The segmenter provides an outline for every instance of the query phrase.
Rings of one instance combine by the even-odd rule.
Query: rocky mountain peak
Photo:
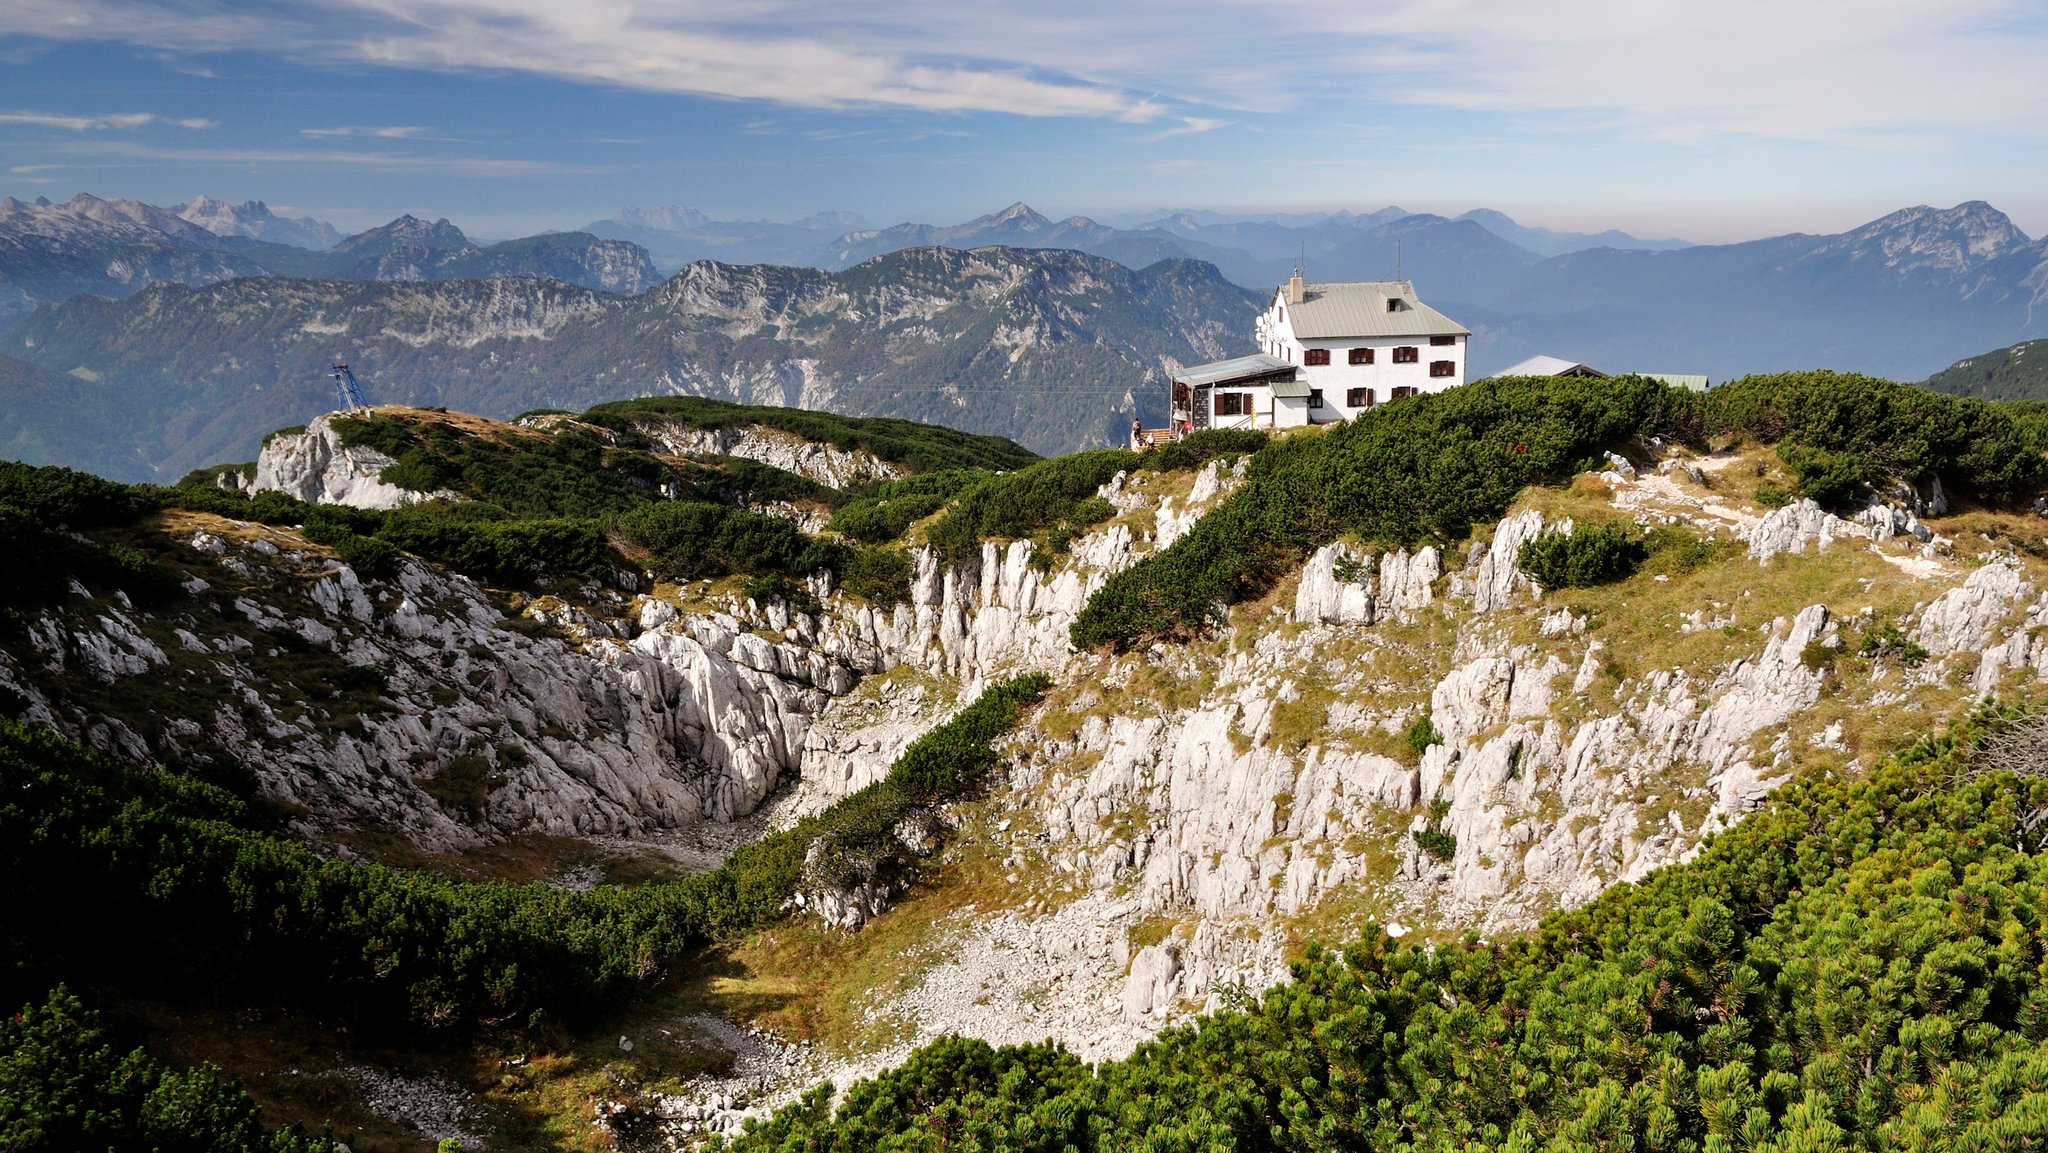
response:
[[[984,217],[972,223],[990,225],[1010,225],[1030,230],[1034,230],[1052,226],[1052,221],[1032,209],[1022,201],[1018,201],[998,213]]]
[[[27,204],[11,198],[0,208],[10,235],[29,236],[92,247],[168,240],[194,248],[209,249],[215,247],[213,235],[160,208],[133,200],[105,199],[81,192],[62,204],[54,204],[44,197]]]
[[[287,218],[276,215],[264,201],[251,199],[236,205],[204,194],[169,210],[180,218],[219,236],[238,236],[271,242],[316,249],[329,248],[341,239],[340,233],[326,222],[310,218]]]
[[[1969,201],[1944,210],[1924,205],[1903,209],[1827,241],[1817,252],[1846,254],[1852,259],[1881,259],[1886,267],[1902,270],[1934,269],[1960,274],[2034,244],[2006,215],[1984,201]]]
[[[415,246],[437,251],[473,247],[465,234],[445,217],[430,223],[406,213],[387,225],[346,238],[334,246],[336,251],[345,252],[379,251],[401,246]]]

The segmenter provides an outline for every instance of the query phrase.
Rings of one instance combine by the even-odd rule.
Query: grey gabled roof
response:
[[[1609,375],[1584,364],[1546,355],[1534,355],[1492,374],[1490,378],[1533,377],[1548,377],[1570,375],[1592,375],[1602,377]]]
[[[1444,335],[1469,335],[1469,330],[1418,300],[1409,281],[1377,281],[1367,282],[1306,284],[1302,302],[1286,302],[1284,286],[1280,291],[1296,339],[1339,339],[1347,337],[1390,337]],[[1396,310],[1388,310],[1389,300],[1399,302]]]
[[[1249,378],[1261,377],[1279,372],[1292,370],[1295,366],[1262,352],[1242,357],[1191,366],[1173,374],[1172,379],[1176,382],[1198,387]]]

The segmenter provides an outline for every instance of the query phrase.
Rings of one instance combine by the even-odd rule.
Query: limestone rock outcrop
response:
[[[1407,620],[1434,602],[1434,585],[1441,574],[1438,549],[1426,545],[1411,556],[1405,549],[1386,552],[1375,558],[1341,542],[1318,549],[1306,562],[1295,598],[1293,618],[1302,623],[1370,625],[1383,618]]]
[[[303,431],[275,433],[264,442],[249,489],[253,491],[278,491],[311,503],[328,503],[368,509],[390,509],[430,498],[427,494],[413,492],[380,480],[378,475],[396,461],[373,448],[345,446],[332,421],[346,414],[328,413],[314,419]]]
[[[872,481],[892,479],[904,475],[905,470],[862,449],[845,449],[811,440],[781,430],[757,425],[735,425],[711,428],[648,420],[637,427],[664,452],[681,455],[704,454],[735,456],[768,464],[833,488],[846,490]]]

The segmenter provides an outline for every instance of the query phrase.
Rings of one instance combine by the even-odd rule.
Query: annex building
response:
[[[1288,428],[1347,419],[1386,401],[1464,384],[1469,330],[1419,300],[1410,282],[1402,280],[1310,284],[1297,275],[1277,290],[1270,305],[1255,321],[1256,354],[1187,368],[1172,377],[1172,434],[1207,428]]]

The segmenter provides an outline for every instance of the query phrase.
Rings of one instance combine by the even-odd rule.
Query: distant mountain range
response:
[[[0,325],[11,323],[38,305],[82,294],[125,296],[155,282],[206,284],[242,277],[286,275],[349,280],[409,280],[496,276],[539,276],[607,291],[638,294],[660,279],[644,248],[576,232],[552,234],[479,247],[446,220],[427,224],[408,215],[380,228],[344,239],[319,220],[277,218],[260,201],[233,205],[203,197],[172,209],[81,194],[66,202],[0,200]]]
[[[343,235],[329,223],[308,217],[288,218],[275,215],[263,201],[251,200],[235,206],[205,195],[171,209],[176,215],[219,236],[237,236],[276,244],[313,249],[326,249],[340,242]]]
[[[1495,370],[1533,353],[1548,353],[1604,369],[1707,373],[1717,380],[1753,372],[1829,367],[1913,381],[1980,350],[2048,333],[2048,242],[2032,240],[1986,202],[1969,202],[1947,209],[1911,207],[1836,236],[1789,235],[1730,245],[1695,246],[1671,251],[1588,250],[1539,261],[1477,283],[1440,288],[1417,272],[1421,296],[1475,330],[1472,359],[1477,371]]]
[[[1217,265],[1229,279],[1261,293],[1305,259],[1315,278],[1337,280],[1382,278],[1393,274],[1398,263],[1391,233],[1374,238],[1375,231],[1407,221],[1398,235],[1421,244],[1416,254],[1429,268],[1431,252],[1442,251],[1444,267],[1487,264],[1464,250],[1507,252],[1481,238],[1483,232],[1504,243],[1513,253],[1492,258],[1519,261],[1600,246],[1659,251],[1687,246],[1680,240],[1641,240],[1616,230],[1593,235],[1524,227],[1496,210],[1473,210],[1454,221],[1392,207],[1364,215],[1347,212],[1273,218],[1247,218],[1192,211],[1167,212],[1114,226],[1082,215],[1055,221],[1020,203],[954,226],[907,222],[884,228],[838,228],[851,214],[828,213],[791,223],[717,221],[690,207],[632,208],[585,226],[584,232],[641,243],[665,267],[697,259],[796,264],[837,270],[890,251],[934,245],[968,249],[992,245],[1080,250],[1138,268],[1165,259],[1200,259]],[[1431,224],[1449,226],[1470,222],[1476,229],[1445,228],[1442,235],[1423,235]]]
[[[1094,442],[1156,397],[1165,366],[1247,351],[1255,307],[1305,254],[1311,280],[1410,278],[1424,300],[1472,328],[1471,369],[1480,376],[1540,352],[1604,369],[1704,373],[1719,381],[1752,372],[1829,367],[1912,381],[1973,356],[1944,377],[1959,391],[2005,388],[2018,369],[1987,369],[1978,352],[2048,335],[2048,249],[1987,203],[1908,208],[1835,236],[1794,234],[1729,245],[1581,249],[1547,257],[1502,235],[1521,226],[1483,210],[1454,219],[1399,210],[1269,222],[1170,212],[1116,227],[1078,216],[1055,222],[1021,204],[959,225],[846,230],[842,214],[785,225],[725,224],[680,207],[623,211],[611,224],[669,243],[718,244],[732,257],[776,247],[793,255],[745,263],[698,261],[662,285],[640,242],[569,232],[478,246],[451,223],[406,217],[317,250],[260,239],[318,223],[280,219],[260,205],[199,200],[172,210],[81,195],[62,205],[0,200],[0,326],[14,322],[0,349],[24,363],[0,366],[1,451],[136,476],[249,453],[251,437],[325,407],[320,380],[328,357],[354,359],[380,397],[506,415],[540,404],[576,405],[641,392],[683,392],[901,416],[931,416],[1055,452]],[[1521,229],[1523,242],[1563,247],[1604,238]]]
[[[867,225],[857,213],[824,212],[795,222],[713,220],[698,210],[679,205],[653,208],[627,207],[608,219],[591,222],[581,230],[595,236],[634,243],[646,249],[659,267],[673,270],[696,260],[709,259],[738,264],[768,263],[824,268],[823,256],[840,236]]]
[[[1163,419],[1165,373],[1173,367],[1250,351],[1250,325],[1260,300],[1199,261],[1168,261],[1140,271],[1075,251],[929,248],[893,252],[842,271],[697,262],[650,292],[630,298],[532,277],[409,283],[249,277],[200,286],[157,284],[123,300],[84,296],[40,310],[1,341],[0,391],[9,420],[0,455],[70,464],[117,477],[174,480],[191,467],[252,457],[265,431],[302,422],[332,406],[328,361],[348,357],[373,401],[450,407],[504,418],[541,405],[579,409],[607,399],[666,392],[931,420],[972,431],[998,431],[1044,453],[1112,442],[1138,413]]]

